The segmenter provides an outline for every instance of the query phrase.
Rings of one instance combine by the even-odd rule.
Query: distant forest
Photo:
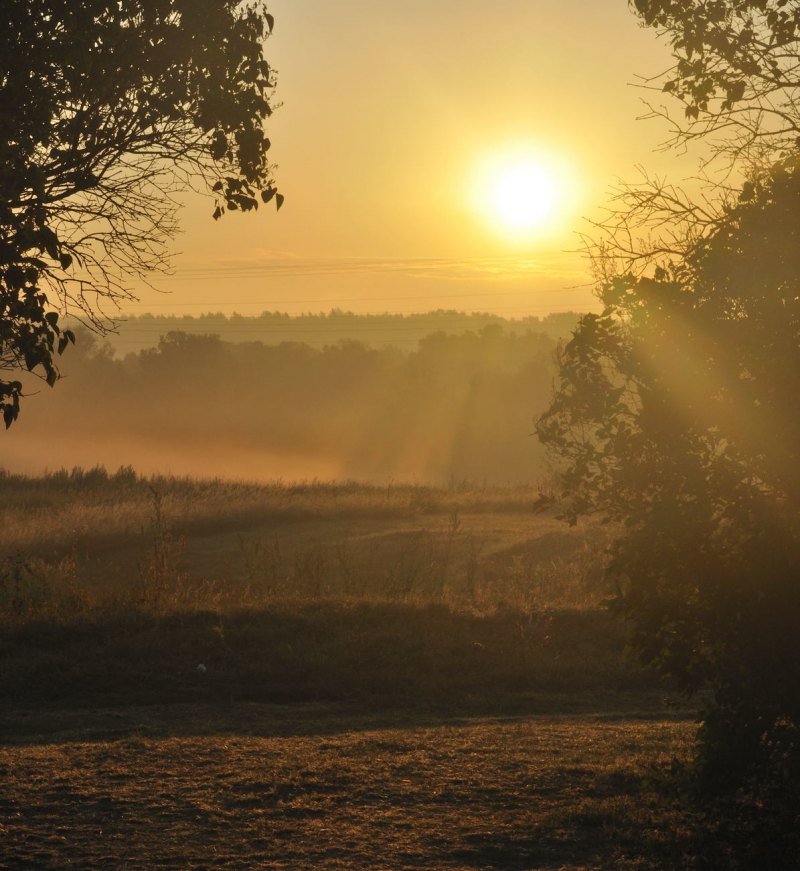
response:
[[[370,347],[396,346],[406,350],[413,350],[419,341],[432,333],[441,331],[450,334],[478,331],[491,324],[501,325],[508,333],[521,334],[531,331],[544,333],[556,339],[569,334],[577,324],[579,314],[574,312],[556,313],[540,318],[534,316],[512,319],[488,313],[466,313],[449,310],[441,310],[412,314],[358,314],[333,308],[329,313],[312,313],[297,315],[267,311],[258,316],[230,315],[210,313],[193,316],[158,315],[149,313],[127,317],[107,339],[117,354],[121,356],[156,345],[161,337],[173,331],[195,335],[213,334],[228,342],[257,341],[272,345],[285,341],[301,342],[317,349],[345,340],[357,340]]]
[[[480,326],[482,316],[439,313],[415,318],[335,314],[286,319],[286,341],[268,344],[251,339],[262,319],[228,318],[221,335],[199,329],[219,325],[219,318],[137,319],[137,323],[165,323],[183,328],[164,333],[154,346],[119,357],[112,345],[85,331],[62,359],[63,380],[27,403],[17,424],[6,434],[6,466],[27,470],[103,462],[109,467],[131,464],[142,470],[209,476],[228,475],[257,479],[348,478],[373,481],[472,482],[503,483],[538,479],[546,470],[543,449],[531,434],[534,416],[545,408],[551,395],[559,323],[567,335],[577,316],[553,316],[524,329],[498,319]],[[429,332],[411,348],[384,343],[379,348],[362,340],[367,326],[394,323],[399,331],[421,329],[426,317],[429,323],[472,323],[477,329]],[[331,319],[343,336],[321,348],[295,338],[295,324],[309,331]]]

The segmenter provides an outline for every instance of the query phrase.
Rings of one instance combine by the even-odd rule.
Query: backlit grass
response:
[[[277,601],[313,601],[442,603],[456,609],[487,613],[507,607],[525,611],[595,607],[608,592],[599,584],[606,540],[605,530],[590,526],[571,530],[555,518],[533,513],[539,491],[529,486],[509,489],[457,486],[447,489],[388,485],[382,488],[351,483],[256,485],[182,479],[140,479],[125,468],[113,475],[99,469],[55,474],[43,479],[0,476],[4,536],[0,553],[0,618],[89,614],[106,607],[161,611],[263,607]]]
[[[140,479],[128,469],[111,476],[100,469],[35,478],[0,477],[7,528],[0,566],[0,865],[26,867],[224,868],[699,869],[782,867],[784,847],[744,804],[733,816],[708,814],[665,785],[691,756],[692,710],[625,655],[626,629],[601,604],[610,593],[601,580],[609,531],[591,525],[570,529],[553,516],[535,512],[538,488],[426,487],[318,483],[258,485],[179,479]]]
[[[94,736],[94,740],[0,747],[0,815],[2,860],[14,867],[56,867],[342,869],[566,869],[678,869],[698,848],[722,850],[673,799],[660,795],[651,778],[687,754],[689,731],[686,724],[541,718],[421,724],[378,728],[365,722],[332,718],[311,709],[287,715],[285,709],[262,706],[231,710],[234,722],[255,724],[255,734],[225,734],[224,724],[216,723],[217,733],[194,735],[206,725],[204,709],[190,708],[180,712],[184,734],[173,738],[131,734],[141,711],[116,722],[117,737]]]

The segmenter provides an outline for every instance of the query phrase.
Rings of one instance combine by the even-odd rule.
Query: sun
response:
[[[538,227],[553,213],[557,200],[556,182],[544,167],[533,163],[520,163],[501,171],[496,181],[491,200],[491,205],[498,218],[510,231],[528,231]]]
[[[569,160],[554,149],[519,147],[500,149],[478,161],[470,183],[470,197],[473,209],[493,231],[515,245],[545,242],[563,237],[575,215],[577,196],[576,173]]]

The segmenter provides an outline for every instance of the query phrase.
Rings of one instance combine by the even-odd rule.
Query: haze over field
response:
[[[127,350],[132,342],[146,342],[149,347],[115,357],[112,343],[100,343],[91,333],[78,333],[78,345],[63,359],[63,377],[55,391],[29,398],[25,413],[5,436],[4,464],[9,470],[37,474],[58,468],[133,465],[143,473],[238,477],[252,480],[349,479],[385,483],[392,481],[521,483],[539,480],[548,473],[544,452],[532,434],[534,414],[543,411],[551,393],[556,342],[576,324],[576,314],[511,322],[495,317],[440,312],[414,318],[333,314],[327,317],[238,319],[210,318],[141,319],[120,333],[118,349]],[[285,336],[281,344],[264,344],[259,337]]]

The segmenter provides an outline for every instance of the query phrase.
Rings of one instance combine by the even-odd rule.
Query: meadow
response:
[[[18,586],[14,603],[8,597],[13,585],[5,584],[2,610],[28,612],[40,607],[56,607],[62,595],[79,595],[87,606],[121,599],[164,608],[217,605],[244,606],[285,599],[438,603],[482,613],[509,607],[522,611],[596,607],[606,592],[599,587],[606,531],[594,525],[571,529],[553,516],[535,512],[542,490],[530,485],[504,487],[454,482],[447,488],[389,483],[382,486],[351,482],[251,483],[166,477],[140,478],[128,467],[111,474],[99,467],[51,473],[39,479],[5,473],[1,478],[3,538],[0,550],[7,576],[16,564],[28,580]]]
[[[538,508],[539,487],[376,485],[320,482],[256,484],[136,475],[133,470],[96,468],[31,477],[1,476],[3,537],[0,567],[0,867],[239,868],[733,868],[736,835],[687,806],[666,782],[691,756],[692,709],[625,655],[625,629],[604,604],[614,592],[603,587],[602,568],[612,530],[592,524],[572,527]]]

